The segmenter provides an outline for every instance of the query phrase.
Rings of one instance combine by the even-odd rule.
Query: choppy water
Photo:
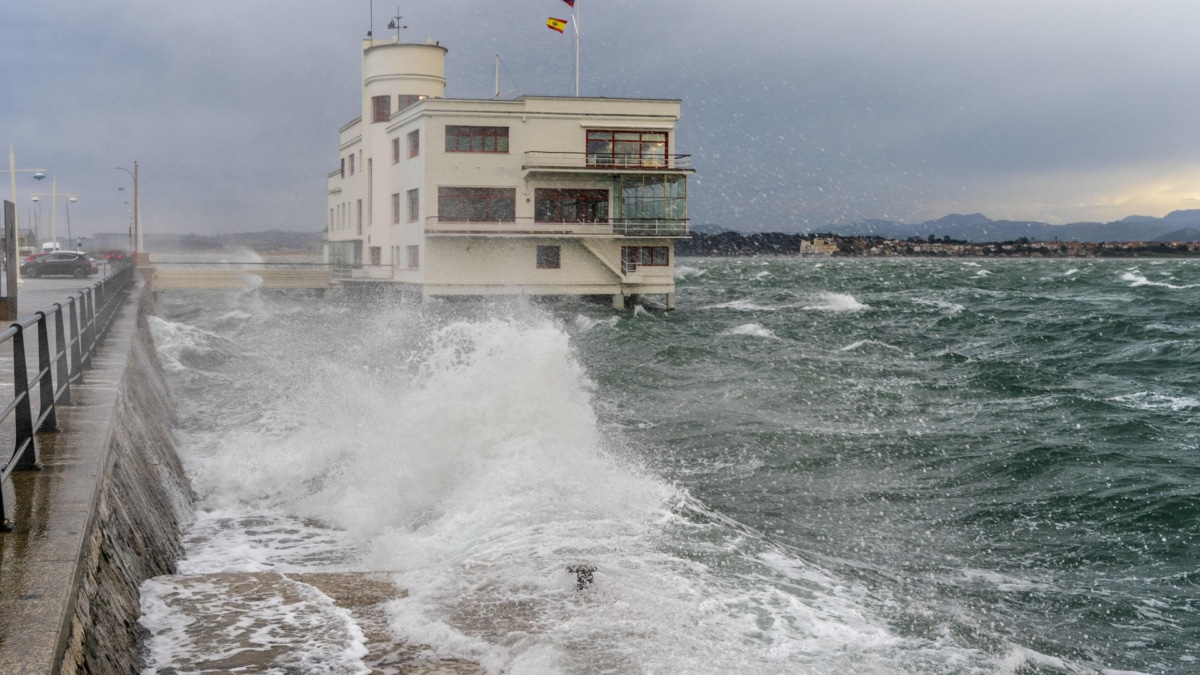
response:
[[[389,570],[410,595],[388,609],[396,636],[509,673],[1196,673],[1200,627],[1200,265],[1190,261],[684,259],[679,267],[678,311],[621,313],[576,301],[410,304],[393,299],[239,294],[163,294],[153,328],[180,406],[182,453],[202,502],[189,538],[185,572]],[[190,648],[169,638],[150,583],[146,589],[153,672]],[[579,593],[565,567],[581,561],[598,566],[595,585]]]

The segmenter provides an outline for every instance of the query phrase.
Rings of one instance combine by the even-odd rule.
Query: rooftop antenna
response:
[[[498,100],[502,96],[508,96],[515,93],[519,93],[520,89],[505,65],[503,65],[500,55],[496,53],[495,86],[495,90],[494,98]],[[500,88],[500,70],[502,66],[509,79],[513,81],[514,89],[501,93]]]
[[[400,22],[402,18],[399,14],[400,9],[397,5],[397,15],[388,23],[388,28],[396,30],[396,41],[400,42],[400,31],[407,28],[406,24],[401,26]]]
[[[369,27],[367,33],[368,40],[372,37],[373,31],[373,0],[370,0],[369,5]]]

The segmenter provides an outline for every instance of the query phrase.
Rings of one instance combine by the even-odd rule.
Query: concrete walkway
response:
[[[108,457],[106,447],[117,400],[118,386],[124,372],[134,330],[136,307],[131,303],[120,309],[110,332],[93,361],[93,368],[84,372],[83,382],[72,387],[73,405],[58,407],[59,434],[39,434],[37,438],[43,470],[36,472],[16,472],[2,490],[14,530],[0,535],[0,673],[56,673],[72,619],[72,609],[79,585],[78,570],[97,495],[98,481]],[[74,279],[38,279],[22,284],[20,315],[24,317],[55,302],[63,302],[69,293],[87,286]]]

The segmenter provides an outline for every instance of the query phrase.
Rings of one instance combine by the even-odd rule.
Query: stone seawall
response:
[[[81,384],[72,387],[73,405],[60,407],[58,420],[63,433],[38,436],[44,471],[14,475],[11,494],[16,530],[0,536],[0,673],[138,673],[143,629],[138,624],[140,582],[152,576],[173,573],[182,550],[179,541],[181,521],[190,511],[190,491],[172,441],[170,398],[146,320],[153,310],[151,293],[139,284],[134,302],[123,308]]]

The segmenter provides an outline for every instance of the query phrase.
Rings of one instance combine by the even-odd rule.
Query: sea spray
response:
[[[327,303],[267,294],[161,298],[165,349],[179,364],[172,369],[188,463],[203,504],[189,540],[189,569],[385,569],[410,593],[390,605],[389,622],[398,639],[479,661],[491,672],[991,673],[1187,672],[1194,663],[1196,522],[1194,396],[1197,267],[1169,261],[1149,275],[1179,288],[1137,284],[1125,262],[870,260],[694,260],[676,312],[636,316],[582,303],[349,301],[335,292]],[[595,565],[594,583],[581,591],[567,567]]]

